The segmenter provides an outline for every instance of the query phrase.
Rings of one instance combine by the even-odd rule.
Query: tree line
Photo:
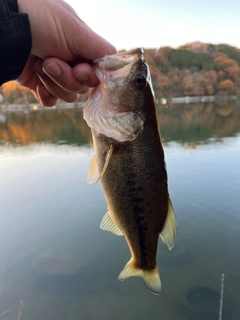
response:
[[[220,45],[206,44],[198,42],[193,42],[175,49],[168,47],[162,47],[158,49],[146,49],[145,57],[150,67],[153,84],[155,91],[157,97],[196,96],[209,95],[235,95],[240,96],[240,50],[234,47],[224,44]]]

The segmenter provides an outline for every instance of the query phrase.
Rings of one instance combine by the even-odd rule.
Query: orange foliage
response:
[[[5,93],[10,92],[8,91],[13,91],[18,90],[23,91],[25,92],[29,90],[29,89],[26,88],[18,84],[14,81],[9,81],[11,82],[4,83],[2,86],[2,92]]]
[[[166,76],[162,75],[160,78],[160,84],[161,88],[165,89],[169,89],[171,87],[171,83],[170,79]]]
[[[222,53],[218,54],[214,59],[215,63],[217,63],[220,67],[224,68],[233,67],[238,67],[238,65],[236,61],[232,59],[229,59],[227,55]]]
[[[234,66],[226,68],[226,71],[231,79],[235,82],[236,82],[240,80],[240,67],[238,66]]]
[[[63,133],[69,132],[69,128],[74,131],[80,133],[80,138],[86,141],[90,141],[91,137],[91,132],[83,118],[82,111],[77,109],[63,110],[47,110],[32,111],[27,114],[23,113],[18,113],[17,117],[15,113],[8,113],[8,121],[4,124],[0,124],[0,141],[3,140],[11,143],[23,145],[27,145],[33,142],[51,141],[57,137],[61,137]]]
[[[225,80],[224,80],[220,82],[218,87],[220,88],[218,89],[225,91],[229,93],[233,90],[234,86],[234,84],[231,80],[227,79]]]
[[[144,57],[150,67],[155,65],[155,63],[153,59],[152,55],[147,52],[144,54]]]
[[[204,78],[209,80],[212,81],[216,81],[217,77],[217,72],[213,70],[209,71],[205,71],[204,74]]]
[[[213,95],[214,93],[214,87],[217,82],[217,72],[213,70],[209,71],[205,71],[203,75],[204,79],[203,80],[203,86],[205,90],[205,94],[209,95]]]
[[[154,60],[157,65],[161,65],[163,66],[168,60],[170,54],[172,50],[170,47],[163,47],[159,48],[159,49],[155,51],[154,56]]]
[[[208,53],[208,44],[202,43],[198,41],[195,42],[189,43],[188,43],[184,45],[184,48],[190,51],[196,52],[198,53],[202,52],[200,53]]]
[[[167,47],[162,47],[159,49],[159,53],[160,53],[164,56],[166,57],[169,56],[172,50],[170,47],[166,46]]]
[[[225,73],[223,71],[219,71],[218,74],[218,80],[220,81],[224,80],[225,76]]]

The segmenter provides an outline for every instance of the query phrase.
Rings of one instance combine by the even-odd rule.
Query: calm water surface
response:
[[[221,274],[225,273],[223,320],[240,320],[240,314],[240,140],[240,108],[237,104],[220,106],[213,104],[190,104],[168,107],[158,106],[159,121],[163,139],[169,179],[169,190],[178,220],[177,245],[170,254],[159,240],[157,259],[162,279],[162,293],[158,296],[151,295],[137,277],[121,282],[116,279],[131,255],[124,238],[100,230],[99,225],[107,209],[100,184],[88,185],[86,181],[87,168],[93,154],[90,131],[83,119],[81,109],[62,109],[14,110],[0,109],[0,320],[111,320],[147,320],[218,320]]]

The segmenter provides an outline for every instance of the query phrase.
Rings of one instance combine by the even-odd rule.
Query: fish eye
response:
[[[137,88],[140,89],[146,86],[146,78],[141,74],[139,74],[135,76],[134,82]]]

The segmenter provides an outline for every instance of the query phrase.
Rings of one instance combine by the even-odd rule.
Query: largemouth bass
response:
[[[176,233],[176,221],[174,211],[169,196],[164,154],[159,131],[154,94],[152,86],[149,68],[144,58],[142,49],[136,49],[130,51],[104,57],[93,62],[93,68],[101,83],[92,92],[84,107],[84,118],[92,130],[95,155],[90,165],[87,179],[89,183],[100,180],[102,185],[108,207],[108,211],[103,218],[100,226],[102,230],[110,231],[117,235],[123,235],[127,241],[131,254],[131,258],[119,275],[119,280],[124,280],[129,277],[140,276],[149,291],[155,294],[159,294],[161,289],[160,277],[156,261],[156,257],[159,235],[170,252],[174,246]]]

